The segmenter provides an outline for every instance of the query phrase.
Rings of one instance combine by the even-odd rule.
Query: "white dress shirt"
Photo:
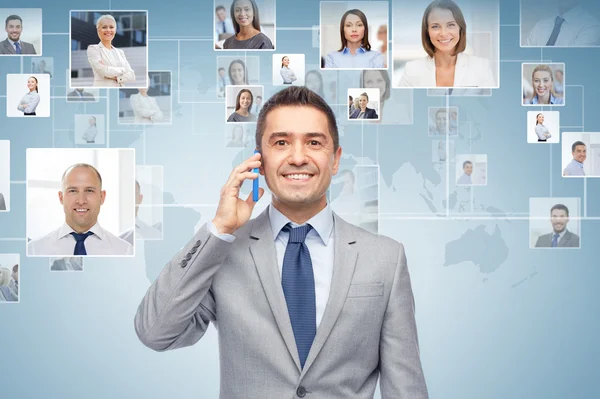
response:
[[[334,241],[335,237],[333,213],[329,203],[323,210],[305,223],[313,227],[307,234],[305,242],[310,253],[315,284],[316,316],[316,326],[319,327],[328,301],[333,273],[334,255]],[[289,237],[289,233],[281,230],[287,223],[291,223],[293,228],[300,226],[292,222],[271,204],[268,210],[270,224],[275,244],[280,275],[282,275],[283,261],[287,244]],[[231,243],[235,240],[235,236],[227,234],[219,234],[215,226],[209,221],[208,227],[212,234]]]
[[[29,242],[28,245],[27,256],[59,256],[70,257],[74,255],[76,240],[70,233],[75,231],[65,222],[62,226],[43,237]],[[114,256],[133,255],[133,246],[106,230],[97,223],[88,230],[94,232],[83,242],[88,256]]]
[[[600,45],[600,21],[587,12],[580,4],[560,16],[564,19],[554,45],[559,47],[572,46],[576,47],[581,46],[596,46]],[[554,17],[538,21],[527,37],[526,46],[546,46],[554,28],[556,18],[558,15],[558,11]]]

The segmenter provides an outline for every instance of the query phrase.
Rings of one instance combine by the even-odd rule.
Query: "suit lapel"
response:
[[[568,231],[566,231],[564,235],[558,243],[557,247],[566,247],[569,242],[571,238],[571,233]]]
[[[335,324],[338,318],[345,301],[353,275],[357,259],[358,253],[353,244],[356,242],[350,225],[334,213],[334,229],[335,234],[334,247],[334,265],[330,293],[324,314],[304,366],[301,377],[301,379],[314,361],[323,347]]]
[[[6,40],[2,42],[4,47],[7,49],[10,54],[16,54],[16,51],[14,47],[9,41],[8,39],[4,39]]]
[[[455,72],[454,83],[453,87],[460,87],[464,85],[462,83],[465,77],[465,74],[467,70],[466,66],[467,64],[467,60],[466,56],[462,53],[458,53],[457,60],[455,68]]]
[[[301,370],[301,366],[285,298],[282,287],[278,268],[275,245],[268,215],[268,208],[257,217],[250,233],[250,251],[265,293],[278,327],[282,335],[288,349],[299,371]]]

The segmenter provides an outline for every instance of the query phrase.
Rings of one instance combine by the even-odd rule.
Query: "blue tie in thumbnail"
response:
[[[85,247],[84,242],[86,238],[95,233],[89,232],[81,234],[80,234],[73,232],[69,233],[75,238],[76,242],[75,248],[74,251],[74,255],[87,255],[87,253]]]
[[[19,42],[15,42],[16,54],[22,54],[21,46]]]
[[[283,260],[282,277],[282,285],[292,327],[302,368],[303,368],[307,357],[316,334],[316,306],[314,277],[312,263],[309,251],[304,241],[312,226],[306,225],[294,228],[289,223],[282,229],[289,232],[289,239]]]
[[[551,245],[553,247],[557,247],[559,235],[560,234],[556,233],[553,236],[553,237]]]

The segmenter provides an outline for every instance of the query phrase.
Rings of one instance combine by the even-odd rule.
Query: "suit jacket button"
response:
[[[183,268],[185,268],[186,267],[188,262],[187,261],[185,258],[183,261],[182,259],[181,266]]]
[[[192,254],[196,252],[198,248],[195,246],[191,248],[190,253],[192,253]]]
[[[297,396],[301,397],[301,398],[305,397],[307,392],[305,388],[303,386],[299,386],[296,392]]]
[[[185,260],[189,261],[192,257],[192,255],[193,254],[189,253],[185,256]]]

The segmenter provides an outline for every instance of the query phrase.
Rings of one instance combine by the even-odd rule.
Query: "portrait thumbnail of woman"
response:
[[[330,52],[325,58],[325,68],[385,68],[385,59],[381,52],[372,49],[368,39],[369,31],[367,17],[360,9],[352,9],[345,12],[340,21],[340,34],[341,46],[339,50]]]
[[[564,105],[564,98],[562,94],[558,94],[555,90],[555,85],[552,68],[547,65],[537,65],[533,70],[531,77],[531,85],[533,88],[533,97],[529,98],[524,92],[523,104],[530,105],[540,104],[551,105]]]
[[[254,49],[274,49],[272,42],[265,34],[261,32],[259,13],[255,0],[235,0],[232,4],[230,12],[235,31],[236,34],[226,39],[223,44],[223,49],[243,49],[247,50]]]
[[[406,62],[403,75],[399,83],[399,87],[496,87],[490,61],[485,58],[466,54],[465,50],[467,46],[467,27],[463,13],[456,3],[451,0],[435,0],[427,6],[422,18],[421,27],[421,42],[427,56],[423,58]]]
[[[377,119],[379,118],[375,109],[369,108],[367,107],[369,100],[368,94],[364,91],[357,99],[358,104],[349,116],[350,119]]]
[[[88,45],[87,52],[88,61],[94,73],[93,87],[122,87],[124,83],[135,81],[135,74],[128,61],[123,50],[113,46],[112,42],[115,37],[117,30],[117,24],[115,18],[111,15],[107,14],[99,17],[96,25],[98,37],[100,38],[100,43],[95,45]]]
[[[38,81],[36,77],[30,76],[27,82],[27,87],[28,91],[21,99],[17,108],[19,111],[23,112],[25,116],[36,116],[36,109],[40,101],[40,97],[38,89]]]
[[[538,137],[538,142],[546,142],[549,138],[553,137],[552,136],[548,128],[543,124],[545,119],[543,113],[538,113],[536,117],[536,121],[535,132]]]
[[[250,112],[252,108],[253,102],[253,96],[252,92],[248,89],[242,89],[238,94],[236,100],[235,111],[228,117],[227,122],[252,122],[256,121],[256,115]]]
[[[294,72],[291,68],[289,68],[290,61],[289,57],[285,56],[281,59],[282,64],[281,65],[280,74],[283,80],[283,84],[289,84],[291,85],[295,80],[296,82],[297,78]]]

